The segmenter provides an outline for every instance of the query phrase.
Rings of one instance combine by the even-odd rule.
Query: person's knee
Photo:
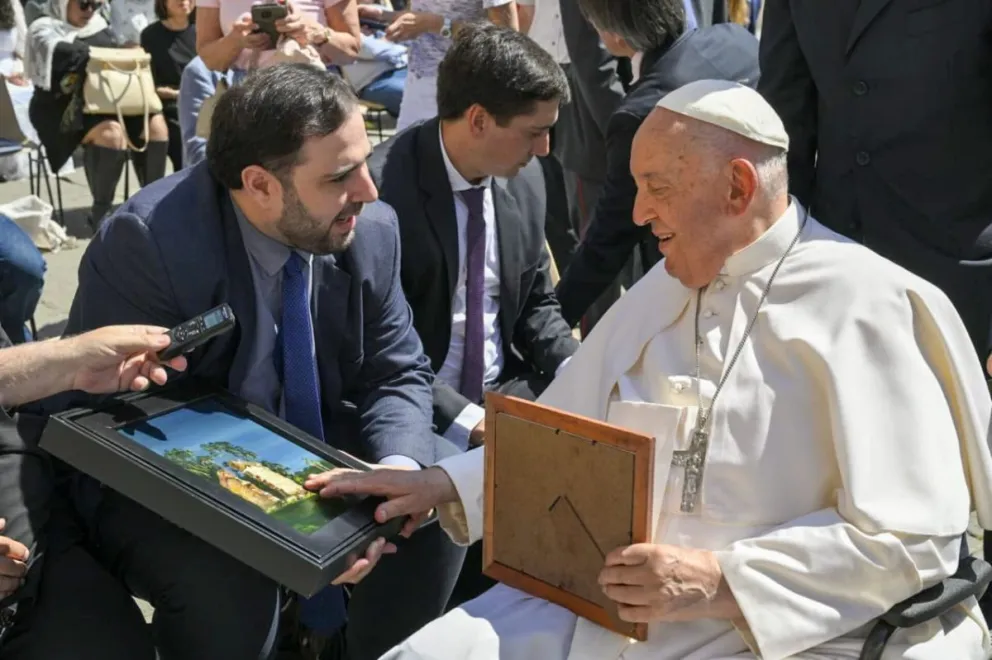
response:
[[[164,142],[168,141],[169,136],[167,123],[163,114],[156,114],[150,118],[147,139],[151,142]]]
[[[122,125],[115,120],[111,119],[102,122],[91,129],[84,140],[86,143],[111,149],[123,150],[126,146],[125,135],[125,131]]]
[[[16,279],[18,288],[30,288],[40,290],[44,282],[44,278],[47,266],[43,256],[28,234],[21,229],[13,220],[4,215],[0,214],[0,230],[5,238],[0,244],[0,261],[6,266],[5,277]]]

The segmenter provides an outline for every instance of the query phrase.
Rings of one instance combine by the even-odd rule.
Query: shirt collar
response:
[[[439,140],[441,152],[449,180],[451,188],[453,192],[459,192],[478,187],[482,187],[487,188],[491,186],[493,177],[489,176],[485,177],[479,184],[472,184],[465,179],[457,170],[453,165],[448,155],[444,142],[439,121]]]
[[[781,258],[789,247],[806,218],[807,212],[796,199],[792,198],[790,205],[782,216],[763,234],[748,246],[729,257],[720,273],[733,277],[740,276],[755,272]]]
[[[268,277],[272,277],[279,273],[285,265],[290,256],[291,248],[259,231],[246,217],[232,196],[231,200],[246,250]],[[300,250],[295,250],[309,266],[311,259],[311,254]]]

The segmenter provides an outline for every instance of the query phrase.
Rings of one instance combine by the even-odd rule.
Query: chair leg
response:
[[[382,116],[383,112],[381,110],[376,113],[376,119],[378,135],[380,142],[384,139],[382,120]]]
[[[60,177],[56,174],[55,178],[58,204],[58,223],[64,227],[65,227],[65,219]]]
[[[124,161],[124,202],[131,198],[131,150],[127,149],[127,160]]]
[[[33,150],[28,152],[29,178],[29,185],[30,193],[33,197],[35,195],[34,164],[35,153]]]
[[[33,341],[38,339],[38,333],[36,323],[33,315],[29,320],[29,326],[32,336]]]
[[[42,160],[39,168],[40,176],[44,176],[45,185],[47,190],[48,196],[53,209],[60,208],[57,207],[55,197],[52,188],[47,165],[44,160],[44,155],[42,155]],[[39,193],[40,191],[40,181],[39,183]]]

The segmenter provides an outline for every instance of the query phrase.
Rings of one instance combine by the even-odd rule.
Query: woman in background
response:
[[[255,64],[265,64],[266,51],[273,51],[276,47],[265,34],[256,33],[250,12],[253,5],[258,3],[253,0],[197,0],[197,53],[208,69],[221,72],[232,70],[234,82],[239,82],[253,65],[253,52],[262,53]],[[359,54],[361,42],[356,0],[295,0],[289,3],[289,15],[275,23],[279,32],[300,42],[300,46],[311,45],[318,50],[321,60],[327,64],[346,64],[352,62]],[[286,4],[285,0],[279,0],[278,4]]]
[[[385,30],[385,37],[392,42],[410,42],[408,73],[396,129],[400,130],[416,122],[437,115],[436,84],[438,66],[451,44],[451,38],[463,24],[489,19],[494,24],[520,29],[515,0],[411,0],[410,11],[390,11],[378,4],[359,4],[359,15],[364,20],[375,23],[389,23]]]
[[[24,86],[29,84],[23,75],[23,63],[27,33],[23,9],[19,0],[0,0],[0,76],[15,85]]]
[[[163,111],[168,130],[168,154],[174,171],[179,171],[182,167],[183,145],[178,115],[178,94],[183,70],[196,55],[196,27],[191,21],[193,6],[191,0],[154,0],[154,11],[159,20],[146,27],[141,34],[141,46],[151,57],[151,67],[157,92],[162,101]]]
[[[147,148],[135,161],[135,168],[142,185],[164,176],[167,150],[168,130],[161,114],[151,115],[148,126],[148,134],[144,135],[144,116],[125,117],[123,127],[115,117],[83,114],[83,89],[90,47],[117,47],[117,42],[106,21],[100,14],[102,0],[53,0],[46,15],[30,25],[28,34],[27,73],[35,88],[29,109],[30,118],[44,147],[52,171],[57,172],[80,144],[84,145],[84,166],[93,201],[89,222],[94,231],[112,207],[119,179],[127,160],[127,136],[133,144],[140,146],[148,141]]]

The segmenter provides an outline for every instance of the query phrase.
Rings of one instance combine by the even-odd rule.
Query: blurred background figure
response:
[[[193,4],[191,0],[154,0],[154,9],[158,20],[142,30],[140,39],[142,48],[150,54],[152,71],[158,95],[162,101],[163,113],[168,129],[168,154],[174,172],[182,169],[182,151],[183,147],[178,115],[178,99],[182,73],[185,68],[196,55],[196,28],[192,20]]]
[[[196,33],[197,53],[209,69],[216,71],[232,71],[234,82],[239,82],[251,67],[264,65],[273,54],[276,46],[267,35],[253,32],[254,26],[251,16],[251,6],[257,3],[252,0],[200,0],[197,4]],[[297,40],[301,46],[314,46],[323,62],[338,65],[352,62],[359,55],[361,40],[356,0],[299,0],[289,4],[289,16],[277,22],[277,28],[282,35]]]
[[[434,117],[437,113],[436,91],[438,66],[451,44],[451,38],[463,24],[487,19],[493,23],[518,29],[517,9],[514,0],[412,0],[409,11],[392,11],[380,5],[362,4],[358,7],[361,18],[370,26],[383,28],[386,38],[394,42],[410,42],[409,69],[396,129],[400,130],[416,122]]]
[[[80,145],[84,145],[84,166],[93,201],[89,222],[94,231],[112,207],[118,181],[128,158],[126,138],[140,148],[147,142],[147,148],[135,161],[136,172],[142,185],[164,176],[168,142],[168,130],[161,113],[150,116],[146,135],[144,117],[125,117],[123,126],[114,118],[104,115],[83,114],[82,109],[83,79],[91,47],[118,47],[118,43],[101,13],[102,0],[52,0],[45,15],[30,24],[26,70],[35,88],[30,107],[30,118],[44,147],[51,171],[58,171]]]

